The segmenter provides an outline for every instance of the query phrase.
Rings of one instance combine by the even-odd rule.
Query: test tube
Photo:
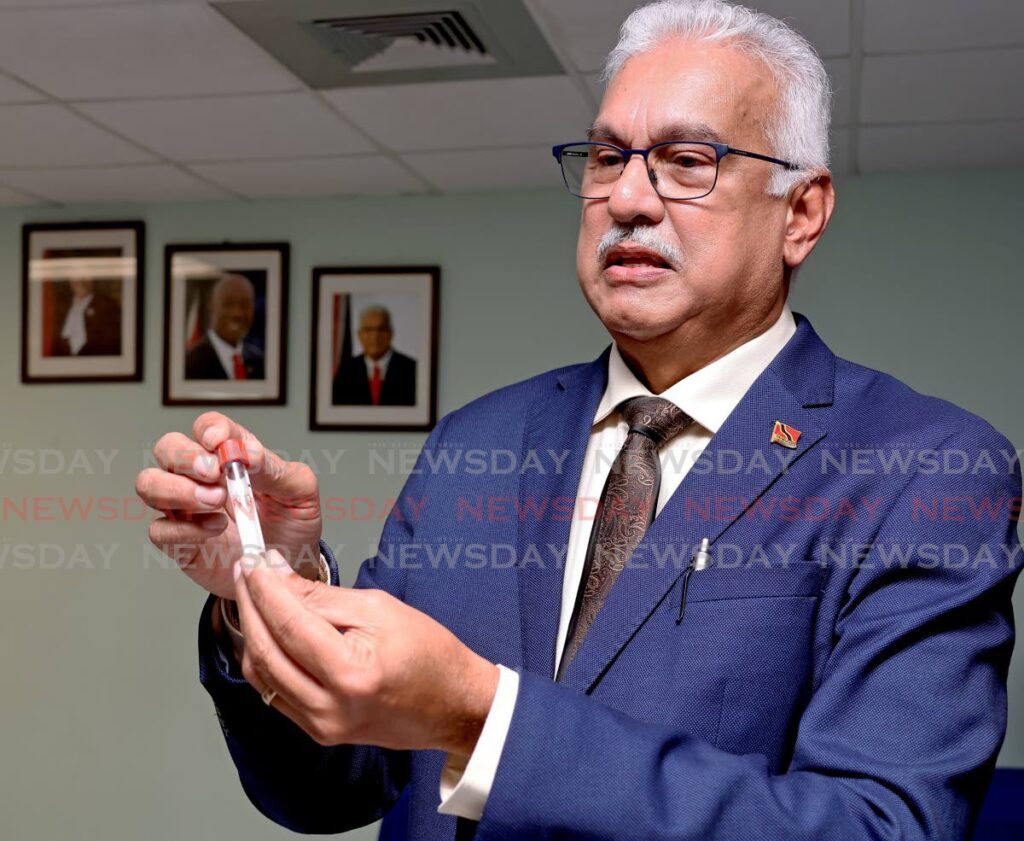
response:
[[[230,499],[242,547],[242,554],[246,556],[263,556],[266,550],[255,500],[252,491],[247,469],[250,463],[243,441],[239,439],[228,439],[216,449],[219,461],[226,480],[227,492]]]

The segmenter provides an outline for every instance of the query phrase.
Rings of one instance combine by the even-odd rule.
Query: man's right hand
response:
[[[199,416],[193,424],[193,438],[173,431],[162,436],[153,448],[158,467],[143,469],[137,477],[136,490],[143,502],[165,515],[150,523],[149,539],[181,567],[186,574],[210,593],[233,600],[235,592],[231,566],[242,554],[241,544],[222,480],[222,475],[215,449],[228,438],[243,439],[250,461],[249,472],[266,544],[278,550],[296,569],[317,567],[322,523],[317,479],[309,465],[285,461],[262,445],[250,432],[222,414],[211,412]]]

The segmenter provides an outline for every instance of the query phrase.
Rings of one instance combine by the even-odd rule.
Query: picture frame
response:
[[[286,242],[226,242],[214,243],[174,243],[164,246],[163,406],[285,405],[287,397],[287,356],[290,247]]]
[[[22,226],[21,383],[136,382],[143,380],[143,340],[145,227],[141,221],[28,223]]]
[[[437,376],[440,270],[436,265],[410,266],[350,266],[313,268],[309,426],[311,430],[392,431],[430,431],[437,421]]]

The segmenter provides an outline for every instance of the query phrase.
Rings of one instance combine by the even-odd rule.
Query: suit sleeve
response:
[[[409,753],[360,745],[321,746],[290,720],[262,702],[258,694],[233,667],[216,643],[209,616],[217,601],[211,596],[206,603],[199,624],[200,682],[212,698],[220,726],[243,789],[255,807],[273,821],[298,833],[339,833],[380,819],[399,798],[409,778]],[[380,551],[412,539],[416,514],[408,504],[422,495],[427,473],[423,454],[437,445],[445,420],[429,436],[414,470],[406,482],[395,510],[386,521],[380,542]],[[382,589],[401,599],[404,595],[403,571],[373,564],[371,558],[361,565],[354,587]],[[331,585],[340,584],[338,566],[328,545],[320,543],[331,570]]]
[[[870,552],[852,575],[835,622],[832,648],[798,727],[793,758],[785,773],[771,774],[762,755],[732,755],[673,727],[642,722],[538,675],[522,671],[517,701],[501,759],[475,838],[484,839],[736,839],[956,839],[970,835],[1006,729],[1006,676],[1014,638],[1011,594],[1023,560],[1016,525],[1020,510],[1021,470],[1015,458],[1011,469],[1000,452],[1015,453],[1007,440],[987,426],[981,433],[957,433],[941,446],[958,447],[973,457],[986,448],[1002,474],[915,475],[904,486],[878,530]],[[962,514],[972,498],[981,514],[933,519],[914,515],[916,500],[931,504],[934,498],[954,497]],[[895,545],[911,548],[906,563],[884,563],[883,552]]]

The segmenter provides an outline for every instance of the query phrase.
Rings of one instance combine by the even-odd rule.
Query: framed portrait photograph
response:
[[[22,228],[22,315],[21,378],[23,383],[102,382],[135,381],[142,380],[142,340],[144,227],[142,222],[30,223]]]
[[[388,267],[364,267],[315,268],[313,273],[312,342],[310,405],[310,429],[315,430],[388,430],[429,431],[436,423],[438,320],[440,271],[438,266]]]
[[[285,243],[225,243],[217,244],[170,244],[165,247],[163,405],[283,405],[286,401],[287,333],[289,245]]]

